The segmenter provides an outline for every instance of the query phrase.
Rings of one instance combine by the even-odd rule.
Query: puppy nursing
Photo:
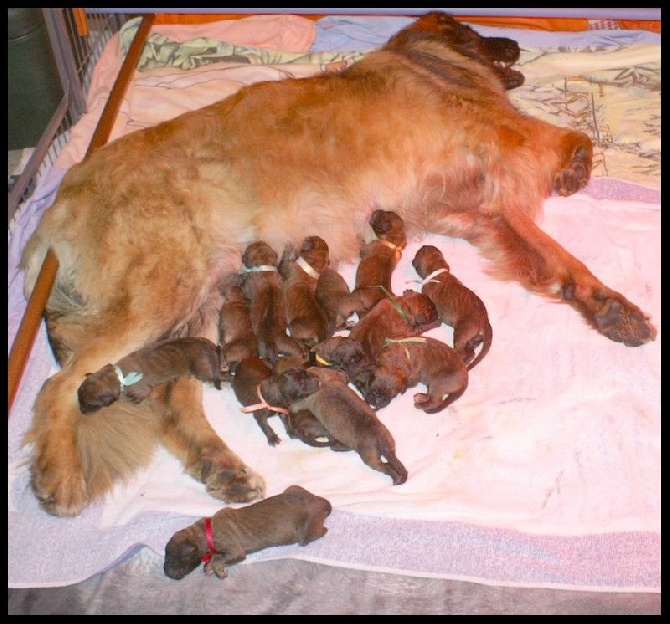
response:
[[[330,324],[328,316],[316,298],[317,284],[320,276],[329,264],[329,255],[328,246],[320,236],[307,236],[297,253],[290,249],[285,250],[279,265],[279,272],[283,279],[283,293],[286,311],[287,329],[291,337],[307,348],[325,339],[334,332],[334,327]]]
[[[302,346],[294,339],[287,335],[287,319],[282,280],[277,268],[279,256],[265,241],[256,241],[248,246],[241,257],[244,266],[242,290],[249,303],[249,316],[251,320],[253,332],[256,337],[257,347],[259,356],[274,363],[280,355],[300,356],[305,352]]]
[[[407,244],[407,240],[404,221],[396,212],[377,209],[372,214],[370,218],[370,224],[377,238],[364,245],[361,250],[360,260],[355,277],[355,287],[352,294],[360,301],[357,311],[359,318],[367,313],[377,303],[386,297],[392,295],[391,279],[393,271],[397,265]]]

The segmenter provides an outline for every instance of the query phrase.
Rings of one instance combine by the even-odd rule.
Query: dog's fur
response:
[[[359,306],[356,312],[361,319],[374,305],[384,298],[393,294],[392,287],[392,274],[401,258],[407,243],[407,239],[404,221],[398,214],[392,211],[377,209],[371,214],[370,223],[376,237],[363,246],[360,253],[360,259],[355,276],[355,286],[353,292],[354,297],[359,300]]]
[[[279,265],[279,272],[283,279],[283,292],[287,321],[287,327],[289,335],[307,349],[333,334],[334,330],[324,309],[317,300],[315,295],[319,276],[329,265],[329,252],[327,244],[320,236],[313,235],[305,238],[297,252],[289,246],[285,250]]]
[[[172,535],[165,548],[164,574],[172,579],[180,580],[198,567],[205,557],[204,572],[222,579],[227,576],[227,568],[244,560],[248,554],[271,547],[297,543],[304,546],[324,536],[328,530],[323,523],[333,510],[330,502],[326,499],[315,495],[298,485],[291,485],[282,493],[240,508],[223,508],[210,517],[214,552],[208,550],[204,517]]]
[[[366,368],[356,379],[356,385],[365,400],[375,409],[386,407],[394,397],[421,383],[426,386],[426,392],[415,393],[413,398],[415,407],[431,414],[442,411],[460,397],[466,390],[469,378],[467,366],[459,354],[447,344],[439,340],[425,336],[415,336],[404,339],[388,340],[377,356],[376,366]]]
[[[281,355],[297,356],[305,352],[299,343],[287,335],[287,319],[283,288],[283,281],[278,271],[279,256],[275,250],[264,241],[256,241],[247,247],[242,256],[242,261],[245,267],[242,284],[242,292],[249,302],[249,315],[257,345],[258,355],[272,364]]]
[[[350,288],[343,276],[334,268],[328,266],[320,275],[318,279],[315,294],[316,299],[323,309],[328,319],[329,326],[333,328],[333,332],[342,329],[350,329],[354,322],[349,320],[357,311],[360,307],[360,303],[356,297],[352,295]]]
[[[215,344],[204,338],[178,338],[149,345],[124,357],[115,364],[108,364],[94,373],[88,373],[77,390],[80,409],[83,414],[88,414],[110,405],[122,397],[134,403],[143,402],[156,387],[183,376],[191,376],[219,388],[225,373],[220,351]],[[116,370],[118,369],[125,381],[131,374],[140,375],[137,381],[123,382]]]
[[[395,441],[387,427],[380,421],[375,412],[348,384],[348,377],[340,371],[325,368],[311,367],[311,372],[318,377],[320,384],[319,389],[314,393],[289,405],[289,419],[303,411],[311,412],[325,427],[339,444],[357,452],[366,465],[389,476],[395,486],[404,483],[407,479],[407,470],[396,456]]]
[[[423,245],[416,253],[412,263],[419,276],[424,279],[421,292],[427,295],[434,303],[442,322],[453,328],[453,347],[470,369],[480,362],[490,350],[493,334],[487,310],[483,301],[450,272],[450,268],[441,251],[433,245]],[[475,350],[481,346],[478,354]]]
[[[358,341],[371,359],[375,360],[379,352],[384,346],[387,339],[404,338],[410,336],[417,336],[429,330],[439,326],[441,322],[434,304],[425,294],[412,290],[405,290],[402,295],[384,299],[377,303],[349,332],[349,338]]]
[[[231,375],[234,373],[239,362],[246,357],[258,356],[256,339],[249,314],[249,304],[242,291],[241,284],[241,275],[233,274],[223,288],[223,303],[221,307],[219,323],[219,338],[224,359]]]
[[[485,38],[443,12],[433,11],[417,19],[382,46],[341,72],[253,84],[219,102],[123,137],[95,150],[64,176],[54,204],[45,211],[22,256],[27,296],[31,294],[47,251],[52,249],[59,264],[45,313],[50,342],[62,369],[45,383],[35,402],[33,424],[24,441],[31,443],[31,485],[44,510],[55,515],[74,515],[151,460],[154,443],[161,442],[183,462],[186,472],[204,483],[214,498],[240,503],[263,494],[263,480],[231,450],[208,423],[201,402],[201,383],[192,379],[177,379],[168,391],[129,409],[127,402],[118,401],[91,419],[80,414],[76,391],[85,374],[157,340],[182,336],[202,336],[216,342],[222,278],[240,269],[240,255],[253,240],[264,240],[279,253],[287,244],[300,245],[307,225],[327,242],[332,265],[355,261],[374,209],[393,210],[403,218],[410,238],[426,232],[463,238],[478,246],[498,278],[519,280],[527,289],[573,306],[590,325],[609,339],[634,347],[655,339],[656,330],[641,309],[599,281],[585,266],[539,228],[534,221],[550,193],[573,194],[589,181],[593,145],[586,133],[542,122],[516,110],[505,91],[521,85],[524,76],[507,66],[519,60],[520,46],[508,38]]]

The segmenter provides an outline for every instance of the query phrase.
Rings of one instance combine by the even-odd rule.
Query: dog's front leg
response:
[[[165,406],[162,430],[162,443],[183,462],[186,472],[206,485],[207,492],[215,498],[228,502],[238,503],[251,501],[264,496],[265,486],[263,478],[248,467],[225,443],[217,434],[208,422],[202,406],[202,383],[190,378],[181,378],[158,389]]]
[[[504,279],[515,279],[530,290],[569,304],[582,314],[587,323],[609,339],[630,346],[639,346],[655,339],[656,331],[648,316],[621,294],[607,287],[594,276],[585,265],[539,228],[532,219],[518,210],[504,215],[482,216],[476,242],[484,254],[496,261],[489,271],[497,277]]]

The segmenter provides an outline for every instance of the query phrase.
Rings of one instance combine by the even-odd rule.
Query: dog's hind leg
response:
[[[182,461],[188,474],[206,485],[207,492],[214,497],[226,502],[237,503],[248,502],[264,496],[265,486],[263,478],[248,467],[225,443],[217,434],[208,422],[202,406],[202,385],[199,381],[188,378],[182,378],[159,389],[160,395],[165,407],[162,423],[161,440],[165,447]]]
[[[514,211],[502,216],[479,216],[484,220],[477,229],[477,236],[471,241],[478,246],[484,255],[495,261],[490,268],[491,274],[502,279],[516,280],[530,290],[569,304],[582,314],[587,323],[609,339],[630,346],[639,346],[655,339],[656,331],[648,316],[621,294],[607,287],[594,276],[585,265],[539,228],[533,220],[519,211]]]
[[[24,442],[33,444],[31,467],[31,486],[43,509],[55,516],[74,516],[79,514],[87,504],[106,495],[116,483],[128,477],[150,461],[157,438],[158,420],[146,404],[137,405],[124,401],[119,401],[91,415],[85,415],[80,412],[77,397],[77,388],[88,368],[85,360],[75,360],[45,382],[35,402],[32,427],[26,435]],[[91,368],[100,365],[98,360]]]

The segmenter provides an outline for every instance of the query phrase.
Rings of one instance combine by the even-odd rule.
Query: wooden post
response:
[[[28,358],[41,322],[43,313],[54,283],[58,267],[58,262],[54,252],[49,248],[44,260],[8,357],[8,418]],[[107,143],[122,101],[154,21],[155,16],[151,14],[144,16],[130,48],[113,86],[106,104],[87,151],[86,157],[95,149]]]

